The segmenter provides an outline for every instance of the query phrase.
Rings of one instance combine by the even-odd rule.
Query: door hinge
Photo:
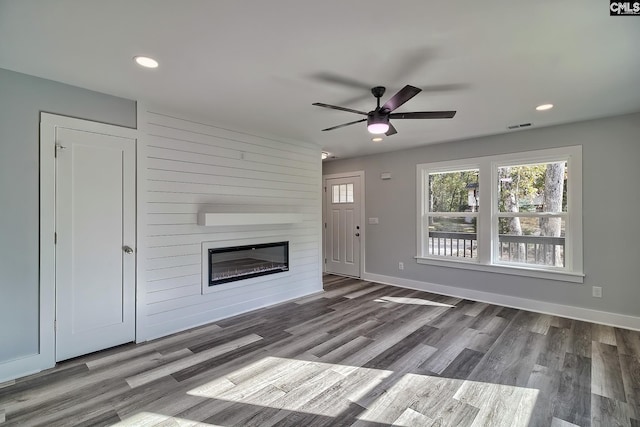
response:
[[[325,258],[324,261],[325,265],[327,262],[327,258]]]
[[[54,245],[57,244],[57,232],[54,232]]]
[[[327,191],[327,187],[325,185],[324,190],[325,193]]]
[[[68,148],[60,144],[55,144],[54,153],[54,157],[57,158],[57,154],[59,150],[62,150]]]
[[[327,228],[327,224],[325,221],[324,226],[325,230]]]
[[[57,331],[57,320],[54,320],[54,331]]]

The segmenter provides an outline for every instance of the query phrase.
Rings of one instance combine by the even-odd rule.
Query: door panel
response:
[[[360,176],[327,179],[326,184],[327,228],[325,245],[327,262],[325,267],[326,273],[332,273],[360,277],[360,253],[361,249],[360,235],[362,231],[360,224]]]
[[[346,208],[344,211],[344,216],[345,222],[344,231],[345,235],[344,239],[345,245],[344,258],[344,262],[353,264],[355,263],[354,242],[356,230],[355,226],[354,217],[354,213],[353,209]]]
[[[334,262],[340,262],[341,260],[340,241],[341,243],[340,234],[341,229],[340,224],[340,210],[332,210],[331,219],[330,224],[333,225],[329,228],[331,237],[331,242],[330,246],[332,250],[330,253],[329,258]]]
[[[57,149],[56,176],[56,361],[62,360],[132,341],[135,337],[135,255],[123,252],[125,246],[135,247],[135,140],[63,128],[58,130],[56,139]]]

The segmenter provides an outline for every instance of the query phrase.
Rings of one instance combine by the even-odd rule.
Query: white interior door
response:
[[[362,223],[360,225],[360,199],[360,176],[351,176],[350,177],[330,178],[326,179],[326,238],[325,242],[326,254],[326,261],[325,272],[360,277]]]
[[[56,133],[56,278],[56,362],[135,340],[135,212],[135,140],[116,136],[59,127]]]

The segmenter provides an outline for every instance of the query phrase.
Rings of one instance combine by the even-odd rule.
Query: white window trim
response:
[[[467,159],[471,161],[450,161],[427,164],[417,165],[417,184],[416,186],[418,206],[417,218],[418,230],[423,230],[427,222],[429,216],[452,217],[466,216],[479,218],[478,212],[467,212],[463,213],[457,212],[429,212],[428,207],[428,200],[425,198],[424,185],[427,185],[429,174],[437,173],[466,171],[479,169],[479,163],[473,161],[473,159]],[[417,254],[428,253],[428,244],[425,240],[422,232],[417,233]],[[455,261],[470,264],[478,264],[478,259],[465,258]],[[442,256],[437,256],[433,255],[425,258],[437,260],[448,260],[449,258]],[[479,239],[479,232],[477,231]]]
[[[565,147],[458,160],[417,165],[416,181],[417,207],[417,263],[539,278],[579,283],[583,283],[582,191],[582,146],[569,146]],[[570,177],[567,183],[567,212],[547,215],[564,217],[565,221],[566,240],[565,247],[565,267],[561,269],[539,266],[496,262],[497,243],[494,238],[497,234],[498,214],[509,217],[510,213],[498,212],[498,185],[493,185],[497,180],[497,167],[518,164],[544,163],[562,160],[567,160]],[[423,232],[427,206],[426,194],[424,190],[425,178],[431,173],[475,169],[479,168],[479,192],[482,200],[478,211],[477,236],[479,255],[477,260],[460,259],[429,255]],[[512,216],[530,216],[523,212]],[[541,214],[532,214],[538,218]]]

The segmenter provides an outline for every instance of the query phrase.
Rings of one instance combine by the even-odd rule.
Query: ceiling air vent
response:
[[[523,124],[511,125],[507,127],[507,128],[511,130],[516,129],[522,128],[529,127],[533,124],[530,123],[521,123]]]

